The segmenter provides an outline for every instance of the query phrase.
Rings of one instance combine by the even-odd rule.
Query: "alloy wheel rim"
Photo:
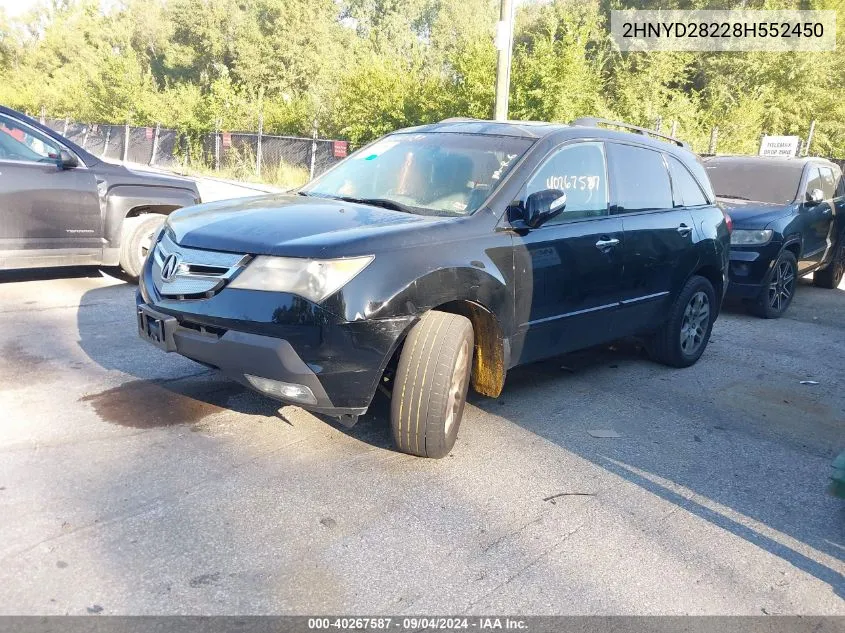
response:
[[[464,341],[461,346],[452,375],[450,385],[447,401],[447,416],[445,422],[445,434],[448,436],[451,430],[457,421],[459,411],[463,402],[469,357],[469,345],[467,341]]]
[[[779,313],[784,309],[791,299],[794,290],[795,278],[795,273],[789,261],[784,260],[778,262],[775,267],[773,277],[770,282],[768,295],[770,307]]]
[[[709,325],[710,309],[710,302],[706,292],[698,291],[691,298],[684,311],[680,335],[681,350],[688,355],[694,354],[701,346]]]

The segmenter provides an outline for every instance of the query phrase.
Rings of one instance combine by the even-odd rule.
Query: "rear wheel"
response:
[[[840,239],[832,261],[828,266],[815,272],[813,278],[814,285],[818,287],[829,289],[837,288],[845,275],[845,234]]]
[[[136,280],[140,275],[145,260],[152,247],[152,239],[159,228],[166,218],[160,214],[146,214],[131,218],[124,219],[119,264],[124,273],[132,280]]]
[[[406,339],[397,367],[391,402],[391,425],[395,445],[403,452],[424,457],[441,458],[447,455],[454,446],[466,399],[471,369],[474,340],[472,324],[465,316],[430,310],[413,328]]]
[[[652,358],[661,363],[675,367],[686,367],[695,363],[701,356],[708,343],[717,311],[716,296],[712,285],[708,279],[696,275],[689,279],[671,306],[668,320],[653,336],[648,347]]]
[[[780,317],[790,305],[794,295],[798,274],[796,257],[792,252],[785,250],[780,254],[773,267],[766,285],[757,300],[751,307],[751,311],[758,316],[771,319]]]

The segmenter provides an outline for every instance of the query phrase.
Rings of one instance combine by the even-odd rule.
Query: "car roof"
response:
[[[633,141],[662,151],[669,150],[692,154],[688,144],[653,131],[617,122],[591,118],[579,119],[570,124],[535,121],[497,121],[466,118],[452,118],[435,123],[397,130],[393,133],[449,133],[491,135],[517,137],[537,140],[557,136],[557,140],[563,141],[572,138],[599,138],[626,141]],[[629,131],[613,129],[613,125],[637,131]],[[607,124],[612,127],[599,127]]]
[[[727,164],[737,164],[763,166],[777,165],[786,168],[794,167],[796,171],[801,171],[808,163],[821,164],[836,166],[833,162],[821,157],[782,157],[739,155],[720,155],[703,158],[706,164],[722,163]]]
[[[496,121],[465,118],[451,118],[440,122],[403,129],[396,131],[401,133],[412,132],[431,133],[444,132],[466,134],[474,134],[523,137],[537,139],[562,130],[568,128],[568,124],[531,121]]]

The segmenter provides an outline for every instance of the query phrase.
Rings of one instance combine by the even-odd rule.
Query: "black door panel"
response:
[[[97,191],[97,183],[93,173],[83,168],[63,170],[52,164],[37,164],[0,161],[0,250],[102,247],[102,223]]]
[[[621,219],[608,217],[540,228],[514,240],[514,259],[519,282],[516,292],[517,322],[525,338],[518,357],[520,363],[529,362],[613,339],[613,313],[618,307],[624,248]]]
[[[621,296],[624,306],[624,327],[627,333],[635,333],[653,326],[661,321],[671,297],[675,296],[696,264],[697,254],[692,245],[695,233],[692,215],[688,209],[683,208],[657,212],[622,216],[626,245]]]

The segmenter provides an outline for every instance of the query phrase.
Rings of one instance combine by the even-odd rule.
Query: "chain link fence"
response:
[[[346,156],[349,149],[346,141],[316,138],[271,135],[249,132],[216,132],[203,135],[199,140],[175,129],[73,122],[68,119],[56,119],[44,118],[43,123],[93,154],[103,158],[184,171],[197,170],[219,172],[223,175],[240,179],[261,180],[275,184],[288,180],[307,180],[322,173]]]

